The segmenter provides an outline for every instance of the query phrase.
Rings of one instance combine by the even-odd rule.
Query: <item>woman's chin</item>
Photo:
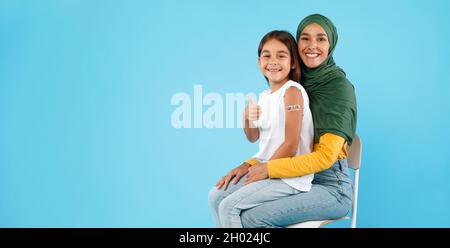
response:
[[[304,60],[304,62],[305,66],[311,69],[317,68],[323,61],[322,59],[322,61],[318,61],[316,60],[312,61]]]

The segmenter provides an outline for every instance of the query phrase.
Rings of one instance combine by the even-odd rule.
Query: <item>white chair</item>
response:
[[[326,220],[308,221],[287,226],[285,228],[315,228],[322,227],[326,225],[340,220],[351,219],[351,228],[356,228],[357,207],[358,199],[359,170],[361,165],[361,161],[362,145],[359,136],[355,134],[352,144],[349,148],[348,155],[348,159],[347,157],[349,168],[354,169],[354,177],[353,184],[354,196],[352,209],[352,213],[351,217],[347,216],[342,217],[337,219]]]

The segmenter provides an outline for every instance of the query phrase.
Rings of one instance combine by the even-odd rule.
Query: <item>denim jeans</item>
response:
[[[271,201],[265,202],[262,204],[240,212],[242,227],[282,227],[301,222],[313,220],[334,219],[344,216],[351,210],[353,198],[353,188],[349,173],[347,160],[343,159],[335,162],[331,168],[317,173],[315,173],[312,187],[310,191],[284,197]],[[217,211],[214,211],[214,205],[218,205],[224,198],[240,188],[243,184],[243,179],[235,185],[231,183],[226,191],[222,190],[223,194],[210,194],[209,199],[216,225],[219,219]]]
[[[271,201],[291,195],[302,192],[290,186],[280,179],[267,179],[254,182],[244,186],[245,175],[239,180],[238,184],[228,186],[227,190],[212,188],[209,193],[209,201],[214,220],[217,227],[232,228],[242,228],[240,213],[244,210],[252,208],[264,203],[264,202]]]
[[[282,227],[301,222],[313,220],[336,219],[345,216],[352,209],[353,195],[353,186],[349,174],[348,164],[346,158],[335,162],[332,167],[326,170],[314,174],[313,186],[310,191],[268,202],[242,212],[241,219],[243,227]]]

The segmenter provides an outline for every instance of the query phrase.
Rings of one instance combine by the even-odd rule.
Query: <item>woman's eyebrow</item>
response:
[[[323,37],[323,36],[327,37],[326,33],[319,33],[315,36]],[[299,36],[312,36],[308,33],[303,33]]]

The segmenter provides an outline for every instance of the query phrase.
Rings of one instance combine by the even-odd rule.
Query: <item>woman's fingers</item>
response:
[[[229,183],[234,176],[235,175],[230,175],[230,174],[226,176],[224,184],[224,190],[225,192],[227,188]]]
[[[223,186],[224,187],[224,191],[226,190],[231,180],[233,180],[233,184],[237,184],[242,177],[243,176],[248,172],[248,168],[245,162],[239,166],[228,173],[226,176],[222,177],[216,185],[216,188],[219,189]]]
[[[242,173],[237,173],[235,176],[234,180],[233,181],[234,184],[237,184],[240,179],[243,175]]]
[[[218,189],[220,189],[222,186],[224,182],[224,177],[223,177],[217,182],[216,187]]]

